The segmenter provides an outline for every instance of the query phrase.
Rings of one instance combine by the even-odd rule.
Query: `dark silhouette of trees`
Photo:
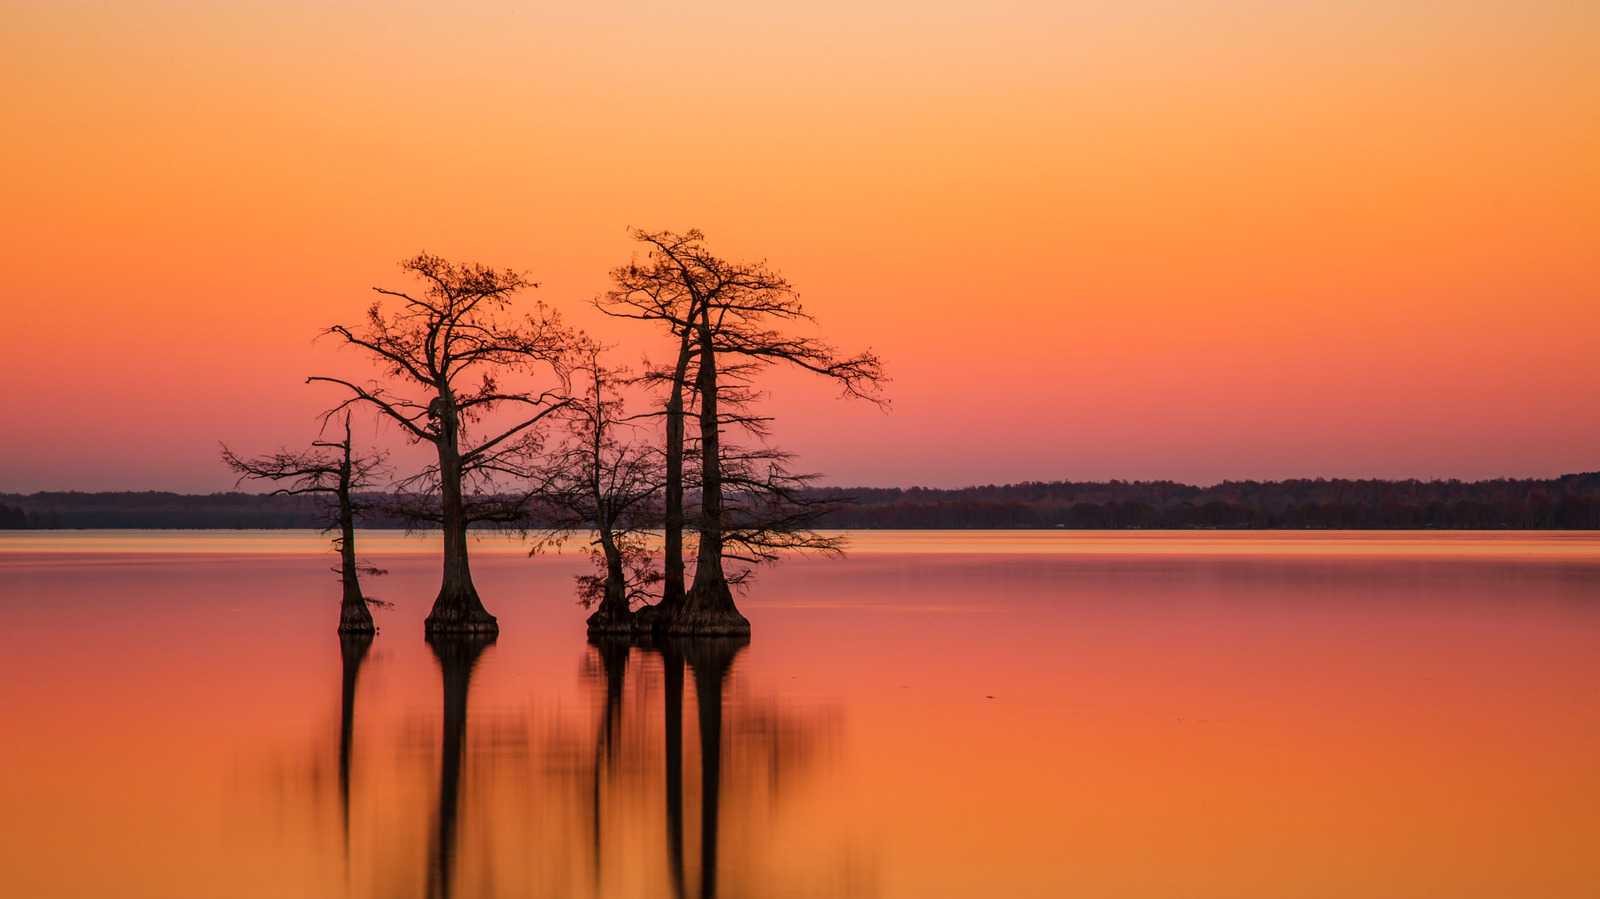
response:
[[[28,520],[27,513],[24,509],[0,503],[0,529],[15,530],[28,528]]]
[[[433,444],[438,462],[400,484],[395,509],[411,521],[438,524],[444,535],[442,586],[425,624],[425,632],[498,632],[497,620],[485,609],[473,583],[468,558],[467,529],[475,523],[511,524],[526,519],[533,495],[508,486],[529,474],[520,461],[537,453],[540,423],[566,405],[569,361],[583,340],[542,303],[516,321],[506,314],[515,293],[537,285],[515,271],[452,263],[424,253],[400,264],[423,284],[419,295],[376,288],[377,293],[400,301],[396,310],[386,313],[382,299],[372,305],[362,329],[334,326],[326,332],[367,353],[381,367],[385,380],[360,384],[321,375],[307,380],[339,384],[353,394],[345,404],[367,404],[401,429],[413,441]],[[507,375],[544,376],[544,389],[534,394],[500,386],[500,378]],[[488,436],[475,434],[481,425]]]
[[[599,309],[613,316],[668,323],[671,334],[678,338],[677,355],[665,377],[668,393],[664,406],[665,428],[664,474],[664,561],[661,609],[672,609],[681,604],[685,590],[683,541],[684,513],[685,392],[690,364],[694,357],[695,345],[687,323],[707,301],[707,294],[720,286],[704,265],[698,245],[701,235],[694,231],[682,236],[669,232],[651,233],[636,229],[630,233],[637,240],[651,245],[642,264],[638,258],[610,273],[615,287],[596,300]]]
[[[612,316],[664,323],[677,343],[677,359],[656,374],[666,383],[665,571],[662,601],[647,619],[670,632],[692,634],[746,634],[750,626],[735,605],[724,561],[728,549],[741,546],[763,559],[779,548],[839,548],[798,527],[808,517],[785,503],[798,498],[806,479],[786,472],[782,454],[768,451],[739,452],[722,446],[722,429],[735,424],[756,438],[764,436],[763,419],[748,414],[747,405],[756,397],[749,380],[767,365],[788,364],[835,380],[845,395],[877,401],[884,378],[880,361],[870,351],[847,358],[819,339],[785,334],[780,326],[814,321],[803,310],[791,283],[762,263],[732,263],[708,252],[701,232],[633,232],[633,237],[648,246],[647,256],[613,271],[614,288],[596,301],[600,309]],[[690,454],[685,433],[686,403],[691,396],[697,403],[700,508],[693,525],[697,540],[694,582],[685,588],[680,534],[688,523],[683,510],[684,479],[680,461]],[[746,516],[730,516],[729,489],[763,498],[745,503]],[[762,506],[768,514],[763,521],[752,513]]]
[[[602,365],[598,348],[591,348],[577,369],[586,382],[584,393],[561,411],[568,439],[543,458],[538,492],[550,527],[540,544],[560,544],[577,533],[594,533],[588,548],[598,573],[578,576],[580,599],[586,607],[598,604],[587,625],[592,633],[626,633],[634,630],[632,604],[643,599],[649,586],[661,581],[649,530],[661,525],[660,504],[664,470],[661,448],[634,438],[639,427],[626,414],[622,392],[627,383],[625,372]]]
[[[1600,529],[1600,471],[1539,480],[1438,481],[1294,480],[1275,482],[1226,482],[1205,488],[1168,482],[1033,482],[954,489],[812,488],[807,496],[845,500],[822,519],[823,526],[837,528],[1042,528],[1106,529],[1117,528],[1178,529]]]
[[[343,417],[343,438],[337,441],[315,440],[307,451],[295,452],[287,450],[248,459],[239,457],[224,444],[221,449],[224,462],[240,475],[239,482],[249,479],[263,479],[290,483],[271,492],[288,495],[318,494],[334,496],[335,501],[326,507],[322,530],[339,529],[333,544],[340,553],[341,565],[337,568],[343,587],[339,633],[374,633],[376,628],[368,605],[377,601],[364,595],[359,582],[359,574],[382,575],[383,571],[372,566],[360,564],[357,559],[354,526],[356,517],[370,506],[367,498],[358,496],[355,491],[373,486],[385,471],[382,454],[363,456],[352,453],[349,412]]]
[[[815,524],[822,528],[1173,528],[1206,526],[1192,521],[1184,523],[1174,511],[1186,498],[1193,505],[1209,502],[1209,496],[1250,510],[1248,525],[1236,525],[1264,529],[1331,526],[1330,507],[1317,498],[1295,499],[1303,494],[1287,485],[1313,484],[1303,492],[1308,498],[1333,491],[1333,482],[1249,482],[1248,491],[1238,482],[1209,488],[1163,482],[1039,482],[967,489],[804,487],[804,497],[828,504],[825,514]],[[1363,481],[1345,493],[1364,510],[1354,526],[1363,528],[1474,529],[1482,526],[1511,529],[1600,530],[1600,471],[1538,480],[1492,480],[1478,482]],[[31,528],[312,528],[322,526],[324,508],[315,497],[240,493],[176,494],[162,492],[0,494],[0,502],[12,507],[12,523]],[[357,493],[357,501],[370,505],[361,517],[365,527],[399,527],[406,523],[387,509],[382,497]]]

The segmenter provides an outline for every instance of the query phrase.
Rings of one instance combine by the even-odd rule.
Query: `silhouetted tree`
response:
[[[651,233],[636,229],[630,232],[635,239],[649,245],[644,261],[637,259],[612,271],[614,287],[595,302],[606,315],[667,323],[673,336],[678,338],[677,354],[665,376],[668,387],[664,406],[665,436],[663,512],[664,538],[663,594],[658,607],[665,611],[677,608],[685,595],[683,538],[684,508],[685,397],[690,363],[695,355],[695,344],[687,323],[697,315],[710,294],[721,288],[715,272],[704,265],[697,230],[681,236],[668,232]]]
[[[444,535],[441,590],[425,623],[426,632],[498,632],[497,620],[484,607],[471,578],[467,546],[467,527],[478,522],[507,524],[525,520],[532,497],[527,491],[512,491],[506,486],[529,474],[518,462],[535,454],[540,439],[536,428],[547,416],[566,405],[569,359],[582,338],[561,324],[558,314],[539,303],[533,313],[511,322],[505,314],[516,292],[536,286],[520,273],[469,264],[455,264],[425,253],[400,264],[423,283],[420,296],[375,287],[377,293],[400,300],[399,309],[386,314],[382,299],[371,306],[365,327],[357,331],[337,325],[326,332],[372,355],[388,380],[360,385],[331,376],[308,378],[342,385],[354,395],[346,402],[368,404],[401,428],[414,441],[433,444],[438,462],[402,484],[398,511],[412,521],[438,523]],[[526,393],[499,386],[503,374],[537,375],[550,379],[542,392]],[[497,410],[516,413],[500,421],[482,438],[468,433]]]
[[[295,452],[287,450],[248,459],[240,458],[225,445],[221,447],[224,463],[240,474],[239,483],[247,479],[263,479],[289,482],[288,486],[278,488],[273,494],[320,494],[333,496],[336,500],[327,507],[323,530],[339,529],[334,544],[342,559],[338,571],[343,587],[339,632],[344,633],[375,632],[376,628],[368,604],[376,601],[364,595],[359,582],[359,574],[382,575],[384,571],[357,561],[354,527],[355,518],[371,505],[363,498],[358,498],[355,491],[375,485],[385,471],[382,454],[366,456],[353,454],[350,427],[350,417],[347,412],[343,419],[343,438],[337,441],[315,440],[307,451]]]
[[[879,359],[869,352],[845,358],[819,339],[785,335],[778,326],[809,321],[791,284],[763,263],[730,263],[706,251],[701,232],[633,231],[634,238],[649,246],[646,257],[613,271],[614,288],[596,302],[609,315],[664,323],[678,342],[678,358],[658,374],[667,383],[665,523],[667,537],[664,591],[655,620],[672,633],[747,634],[750,626],[735,605],[723,563],[730,536],[725,489],[732,474],[720,439],[723,426],[736,422],[759,435],[761,419],[741,413],[724,417],[723,392],[730,389],[741,407],[755,396],[746,388],[753,372],[782,362],[837,380],[845,395],[876,400],[884,378]],[[683,477],[685,401],[690,392],[697,401],[700,510],[694,525],[697,537],[695,578],[686,591],[682,586]],[[797,495],[798,486],[780,466],[781,453],[762,459],[760,453],[745,454],[749,463],[768,462],[764,476],[759,465],[743,464],[747,487],[784,485],[774,496]],[[781,533],[786,519],[780,516],[768,523],[769,532]],[[796,538],[785,545],[828,547]]]
[[[592,348],[578,367],[587,382],[585,392],[560,413],[567,426],[567,439],[542,460],[538,491],[552,527],[540,544],[559,544],[577,532],[594,533],[589,549],[598,573],[578,576],[580,598],[586,607],[599,603],[587,624],[592,633],[633,631],[632,603],[643,598],[649,585],[661,581],[661,574],[654,566],[653,536],[646,530],[661,526],[659,503],[664,479],[661,448],[628,437],[637,426],[626,415],[622,393],[625,372],[605,367],[599,360],[599,348]]]

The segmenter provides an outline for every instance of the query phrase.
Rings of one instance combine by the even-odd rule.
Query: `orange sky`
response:
[[[300,381],[349,362],[310,338],[329,323],[355,321],[375,284],[402,286],[394,262],[419,250],[531,271],[544,299],[597,326],[584,304],[631,251],[625,227],[702,228],[728,257],[765,257],[794,281],[830,336],[847,349],[871,345],[891,366],[893,412],[835,403],[827,386],[787,377],[773,380],[779,439],[836,483],[949,485],[1025,479],[1548,475],[1600,467],[1600,5],[1564,2],[983,2],[733,3],[17,2],[0,3],[0,334],[9,412],[0,445],[0,489],[226,489],[215,441],[253,452],[305,439],[329,395]],[[662,347],[645,329],[596,327],[629,354]]]

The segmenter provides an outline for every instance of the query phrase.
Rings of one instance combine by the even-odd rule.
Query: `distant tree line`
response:
[[[191,495],[168,492],[71,492],[20,494],[0,494],[0,528],[131,529],[258,529],[309,528],[323,526],[323,502],[318,498],[303,496],[272,496],[237,492]],[[400,527],[398,519],[387,526]],[[368,526],[385,526],[375,521]]]
[[[846,500],[825,518],[821,526],[844,528],[962,528],[1183,529],[1206,528],[1267,529],[1600,529],[1600,471],[1545,479],[1503,479],[1468,482],[1453,480],[1418,481],[1297,479],[1282,481],[1229,481],[1205,488],[1168,481],[1038,482],[948,490],[836,488],[816,491],[823,498]]]
[[[1036,482],[946,490],[919,488],[804,488],[806,497],[830,503],[817,526],[850,529],[1115,528],[1576,529],[1600,529],[1600,471],[1547,479],[1464,481],[1301,480],[1225,482],[1206,489],[1174,482]],[[121,493],[52,492],[27,495],[0,493],[0,528],[312,528],[325,523],[325,507],[315,497],[229,493],[201,495],[149,492]],[[364,517],[365,527],[404,527],[403,517],[371,510]]]

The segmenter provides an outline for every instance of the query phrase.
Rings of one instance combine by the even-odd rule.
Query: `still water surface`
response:
[[[392,534],[368,534],[365,553],[392,572],[368,591],[393,602],[372,642],[336,638],[338,592],[320,536],[290,532],[12,532],[0,541],[0,895],[13,897],[416,896],[597,896],[1582,897],[1600,892],[1600,534],[1151,533],[865,533],[847,561],[798,560],[764,573],[743,602],[754,640],[590,645],[571,595],[574,556],[528,558],[513,544],[480,543],[474,565],[480,590],[504,629],[494,643],[426,643],[420,628],[438,581],[431,544]]]

